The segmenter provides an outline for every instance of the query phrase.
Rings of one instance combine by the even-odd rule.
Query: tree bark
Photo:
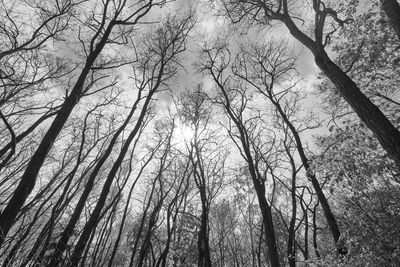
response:
[[[381,4],[382,9],[385,13],[387,16],[400,41],[400,7],[399,3],[395,0],[381,0],[382,6]]]

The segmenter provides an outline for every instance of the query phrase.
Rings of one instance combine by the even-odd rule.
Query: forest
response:
[[[232,267],[400,266],[400,5],[396,0],[37,0],[0,0],[0,266],[161,267],[169,266]]]

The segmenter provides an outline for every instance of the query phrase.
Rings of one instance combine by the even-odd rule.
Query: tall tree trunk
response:
[[[317,235],[318,228],[316,220],[317,216],[317,208],[319,204],[319,202],[317,202],[312,211],[313,217],[312,221],[313,229],[313,245],[314,249],[317,259],[320,259],[320,254],[318,246]]]
[[[154,149],[154,150],[150,156],[142,166],[140,170],[132,184],[129,191],[121,220],[120,225],[118,232],[117,237],[112,250],[111,255],[109,259],[108,267],[112,267],[114,259],[116,255],[118,248],[122,235],[125,224],[125,220],[126,220],[128,214],[128,210],[132,195],[132,194],[137,182],[141,176],[145,168],[152,159],[157,149]],[[131,153],[131,157],[130,159],[128,175],[127,177],[131,175],[132,169],[132,165],[133,153]]]
[[[381,4],[382,9],[385,13],[387,16],[400,41],[400,7],[399,3],[395,0],[381,0],[382,6]]]
[[[200,229],[198,235],[198,250],[199,254],[198,265],[200,267],[211,267],[211,261],[209,244],[208,231],[208,207],[207,209],[206,204],[207,203],[202,203],[202,207],[201,222]],[[202,201],[203,202],[203,198]]]
[[[220,80],[220,75],[222,72],[221,69],[217,75],[212,68],[208,68],[213,79],[222,93],[225,103],[222,103],[229,117],[235,124],[239,132],[240,143],[243,149],[243,156],[247,163],[247,167],[249,171],[256,193],[263,220],[264,228],[269,261],[272,267],[280,267],[280,262],[278,250],[276,242],[274,227],[272,216],[271,208],[265,196],[265,185],[258,170],[255,165],[251,151],[247,130],[242,120],[242,113],[237,114],[233,110],[231,103],[230,97],[229,97],[224,84],[226,82]]]
[[[189,157],[193,165],[193,170],[195,182],[199,190],[202,210],[201,211],[200,228],[198,234],[198,239],[197,243],[198,251],[198,267],[211,267],[211,260],[209,242],[209,201],[207,197],[206,186],[206,179],[203,167],[201,163],[201,155],[199,146],[195,137],[194,147],[196,152],[196,161],[194,161],[194,157],[192,157],[193,147]]]
[[[85,225],[80,237],[76,245],[73,253],[71,259],[73,265],[78,263],[88,240],[92,231],[94,231],[97,225],[99,217],[107,199],[108,194],[111,189],[114,178],[123,161],[131,143],[136,136],[140,129],[142,125],[147,109],[149,103],[151,98],[150,94],[148,99],[144,105],[142,112],[137,122],[135,127],[129,135],[117,159],[113,165],[107,177],[102,189],[100,196],[92,213],[88,221]]]
[[[272,267],[279,267],[280,265],[278,250],[276,243],[274,224],[273,224],[271,208],[265,196],[265,189],[264,185],[257,181],[252,180],[256,191],[258,200],[262,215],[266,241],[269,261]]]
[[[141,129],[145,121],[145,119],[152,97],[158,88],[161,80],[163,68],[161,68],[157,81],[155,85],[147,95],[139,116],[137,119],[135,126],[129,135],[122,148],[118,157],[112,167],[107,177],[102,189],[100,196],[92,213],[88,221],[85,225],[80,237],[76,245],[73,253],[71,259],[73,264],[78,263],[84,249],[92,231],[94,231],[97,225],[99,217],[104,206],[113,181],[115,176],[123,161],[131,143],[137,135]],[[136,102],[132,111],[134,111],[138,102]],[[140,101],[140,96],[139,94],[137,101]],[[133,113],[129,114],[133,116]],[[128,122],[130,118],[126,120]]]
[[[168,204],[166,221],[167,219],[167,240],[165,246],[160,255],[154,267],[160,267],[158,266],[166,267],[168,260],[168,254],[170,250],[171,246],[172,239],[176,232],[177,220],[181,207],[185,199],[185,196],[189,186],[188,182],[184,185],[189,167],[190,161],[188,161],[183,174],[176,193],[171,202]],[[180,192],[183,185],[183,192]]]
[[[308,235],[309,229],[308,207],[307,205],[305,208],[305,205],[307,204],[303,203],[303,195],[300,200],[300,202],[301,208],[303,212],[304,224],[304,249],[303,254],[305,262],[306,261],[308,261],[309,257],[309,243],[308,239],[309,239]],[[305,265],[308,266],[308,264]]]
[[[398,168],[400,168],[400,132],[396,128],[371,100],[366,97],[350,77],[337,65],[331,60],[326,52],[322,43],[322,36],[317,30],[323,28],[324,20],[316,22],[316,34],[317,41],[314,41],[300,30],[289,16],[288,14],[278,16],[275,18],[282,21],[290,31],[291,35],[308,48],[314,55],[316,64],[336,87],[343,97],[356,113],[361,120],[374,134],[382,146],[394,161]]]
[[[295,163],[289,147],[285,144],[284,144],[286,152],[289,158],[291,167],[292,169],[291,186],[291,190],[290,195],[291,193],[292,211],[291,218],[289,226],[289,233],[287,248],[288,254],[288,258],[289,266],[291,267],[295,267],[296,265],[296,226],[295,228],[296,222],[297,211],[296,190],[296,185],[297,171]]]
[[[137,253],[138,248],[141,237],[142,237],[145,226],[147,215],[149,211],[152,199],[155,189],[155,183],[156,179],[154,179],[152,186],[152,191],[151,189],[150,195],[145,208],[143,212],[139,227],[137,227],[137,234],[135,237],[134,245],[132,247],[132,251],[128,267],[133,267],[137,260],[135,262],[135,257]]]
[[[326,219],[328,224],[335,243],[336,245],[339,240],[341,234],[335,217],[331,209],[327,199],[314,173],[311,168],[303,146],[301,140],[300,136],[298,132],[282,108],[278,101],[275,100],[272,95],[268,96],[272,103],[276,108],[280,116],[288,127],[293,136],[295,140],[297,150],[301,160],[307,176],[311,182],[315,192],[316,192],[318,199],[321,204]],[[339,254],[342,254],[346,251],[339,248],[338,249]]]
[[[388,119],[379,109],[379,108],[370,101],[360,90],[357,86],[335,63],[331,61],[327,54],[324,51],[316,54],[316,62],[319,67],[336,86],[339,90],[345,99],[355,111],[360,118],[375,135],[378,139],[383,148],[384,148],[395,162],[400,169],[400,133]]]
[[[106,161],[113,150],[113,148],[118,138],[121,133],[125,128],[129,122],[134,113],[136,106],[138,102],[136,102],[132,108],[128,116],[122,125],[118,129],[111,140],[106,150],[97,163],[89,177],[84,189],[80,197],[73,213],[70,218],[67,225],[63,231],[59,240],[56,245],[55,250],[52,256],[51,261],[49,266],[58,266],[61,257],[67,247],[68,241],[72,234],[76,224],[78,221],[87,199],[94,185],[95,179],[100,171],[103,165]]]
[[[105,31],[103,36],[93,51],[89,55],[86,60],[85,65],[79,76],[71,93],[65,100],[51,125],[29,162],[21,179],[10,200],[0,216],[0,246],[3,244],[4,240],[13,224],[21,208],[32,191],[35,185],[37,177],[47,155],[56,139],[70,115],[73,109],[80,99],[85,81],[95,61],[105,46],[113,28],[113,24],[110,24]]]
[[[137,264],[138,267],[147,266],[145,262],[147,256],[151,247],[151,240],[154,234],[155,226],[156,226],[159,214],[161,208],[163,203],[163,199],[160,200],[160,201],[154,209],[151,214],[149,219],[149,223],[146,234],[145,234],[143,242],[140,249]]]

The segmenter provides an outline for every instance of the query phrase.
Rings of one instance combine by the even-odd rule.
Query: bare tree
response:
[[[168,194],[171,195],[168,200],[167,198],[166,205],[165,217],[166,223],[166,228],[167,238],[164,245],[160,252],[157,260],[155,266],[167,266],[170,252],[173,247],[173,240],[176,235],[177,226],[177,222],[179,214],[183,209],[183,205],[186,197],[188,193],[190,186],[190,182],[189,178],[191,175],[192,170],[191,168],[190,161],[183,157],[181,160],[177,160],[177,156],[174,152],[175,157],[170,169],[172,182],[170,186],[173,186],[172,191]]]
[[[0,22],[0,34],[2,41],[0,45],[0,63],[2,67],[0,71],[0,117],[8,132],[0,134],[1,138],[10,142],[1,141],[0,160],[0,170],[13,164],[9,161],[20,156],[24,148],[19,149],[17,145],[28,135],[47,119],[55,115],[59,107],[57,99],[45,100],[35,100],[40,94],[46,95],[54,89],[55,85],[66,78],[75,67],[67,66],[66,62],[60,57],[55,56],[48,48],[53,43],[57,43],[68,30],[70,21],[76,7],[81,1],[55,1],[51,3],[42,4],[34,2],[16,1],[11,2],[1,1],[0,6],[1,17]],[[19,14],[22,10],[28,10],[32,12],[32,23],[26,23]],[[4,174],[1,184],[16,179],[11,175]],[[31,123],[35,118],[39,118],[25,130],[26,125]],[[20,164],[20,168],[25,168],[27,162]]]
[[[154,53],[153,62],[149,62],[154,66],[143,65],[144,72],[148,68],[150,73],[154,75],[151,79],[146,79],[141,86],[142,89],[150,85],[150,89],[145,99],[142,109],[136,122],[135,126],[128,136],[121,149],[121,151],[111,169],[104,184],[100,197],[92,214],[85,226],[78,242],[72,255],[72,264],[76,264],[79,260],[83,249],[90,235],[90,231],[94,231],[97,219],[104,204],[115,175],[121,164],[126,154],[131,143],[136,136],[143,123],[145,117],[149,111],[148,109],[155,93],[162,89],[162,85],[166,83],[176,72],[177,67],[175,62],[177,55],[185,50],[186,36],[193,25],[189,16],[180,21],[172,20],[167,21],[164,26],[157,31],[156,35],[150,36],[147,44],[150,51]],[[144,62],[148,62],[148,57]],[[138,100],[142,97],[138,96]]]
[[[201,206],[200,227],[198,237],[198,249],[199,255],[198,262],[198,266],[212,266],[209,239],[209,219],[210,207],[213,200],[223,188],[223,179],[225,175],[225,168],[226,151],[225,154],[222,145],[223,141],[222,136],[218,137],[216,131],[211,128],[211,123],[212,107],[200,85],[198,85],[195,91],[182,96],[178,104],[178,112],[184,124],[193,131],[193,137],[186,141],[186,153],[192,165],[194,181],[199,191]]]
[[[157,158],[158,163],[153,174],[155,176],[150,185],[150,192],[146,209],[142,217],[141,227],[142,231],[137,233],[137,242],[141,236],[142,237],[140,250],[138,248],[138,258],[134,261],[134,255],[136,254],[136,250],[133,251],[130,263],[130,267],[135,262],[135,266],[143,266],[147,257],[148,257],[149,251],[152,246],[152,239],[155,235],[154,232],[158,226],[158,222],[163,204],[173,187],[169,185],[164,181],[165,175],[171,164],[171,156],[170,152],[172,143],[171,142],[175,126],[175,121],[165,123],[161,122],[156,128],[157,134],[164,144],[158,160]],[[147,217],[146,215],[148,210],[150,211]],[[169,129],[165,132],[165,128]]]
[[[128,215],[128,211],[130,207],[131,200],[133,192],[137,183],[139,179],[142,175],[145,170],[146,166],[152,161],[156,153],[162,144],[163,140],[159,140],[159,142],[153,147],[152,147],[148,153],[149,154],[146,158],[137,174],[135,179],[130,187],[129,191],[125,205],[121,221],[116,240],[115,240],[113,249],[112,250],[108,265],[110,267],[112,266],[113,262],[117,252],[118,247],[119,247],[126,220]],[[134,150],[131,151],[131,152],[128,176],[131,174],[133,167],[132,165],[133,155]]]
[[[293,98],[294,92],[292,91],[296,84],[295,56],[288,51],[287,45],[284,41],[276,42],[273,41],[265,44],[248,44],[242,47],[233,65],[233,73],[245,81],[253,87],[271,103],[275,107],[276,113],[286,127],[283,127],[286,133],[286,129],[290,131],[289,135],[296,144],[296,148],[306,174],[312,185],[322,207],[331,232],[335,243],[338,243],[340,236],[340,232],[338,224],[320,184],[315,174],[310,165],[310,159],[306,156],[306,152],[299,133],[311,128],[319,125],[317,124],[313,125],[295,126],[293,121],[295,121],[299,103],[298,97]],[[347,254],[347,249],[342,247],[338,247],[339,254],[343,255]],[[313,122],[313,118],[307,118],[308,121]],[[288,83],[287,87],[284,83]],[[292,190],[295,190],[295,185]]]
[[[29,162],[21,178],[19,183],[5,209],[2,211],[0,219],[0,244],[2,244],[10,229],[14,223],[20,209],[35,186],[37,176],[50,149],[70,115],[73,109],[87,89],[91,88],[93,84],[102,77],[89,80],[89,84],[85,86],[88,76],[96,66],[95,62],[108,42],[115,43],[124,42],[129,35],[117,33],[117,36],[112,36],[113,29],[117,27],[121,28],[126,27],[132,28],[142,17],[148,13],[153,6],[161,5],[165,1],[159,1],[155,2],[151,1],[128,7],[127,1],[112,1],[108,0],[102,3],[103,7],[100,14],[93,14],[92,22],[94,23],[92,28],[94,32],[85,51],[86,56],[84,65],[69,95],[67,95],[60,109]],[[112,68],[114,64],[103,64],[102,68]],[[65,5],[72,2],[66,1]],[[100,21],[96,18],[100,16]]]
[[[129,266],[141,266],[150,264],[158,266],[160,265],[165,266],[167,259],[172,236],[175,231],[175,222],[178,212],[171,218],[174,209],[180,207],[179,200],[186,192],[188,184],[188,176],[190,172],[190,166],[188,161],[184,166],[178,166],[177,157],[176,153],[172,151],[172,140],[176,121],[168,119],[167,121],[159,121],[154,129],[155,137],[160,147],[154,157],[153,164],[153,168],[148,174],[149,178],[143,203],[143,210],[138,222],[134,227],[134,236],[133,245],[128,250],[132,250],[129,262]],[[165,233],[167,237],[164,249],[160,242]],[[162,228],[165,224],[165,218],[167,229]],[[159,232],[163,236],[158,236]],[[179,169],[177,174],[176,168]]]
[[[268,153],[270,143],[264,144],[264,151],[260,151],[252,145],[256,144],[260,144],[258,137],[264,135],[263,130],[257,130],[258,124],[255,119],[259,116],[254,115],[247,119],[246,114],[248,111],[249,96],[245,86],[239,82],[235,81],[233,77],[227,70],[229,68],[231,59],[229,50],[223,45],[218,44],[213,47],[204,49],[203,54],[205,57],[205,62],[201,63],[201,69],[210,75],[218,88],[220,96],[216,101],[223,107],[228,117],[235,127],[236,133],[234,133],[232,128],[229,124],[228,132],[235,144],[239,150],[241,155],[246,162],[249,174],[252,180],[254,188],[256,192],[260,210],[262,215],[265,232],[264,232],[268,254],[269,261],[272,266],[280,266],[280,262],[270,201],[266,198],[266,185],[268,166],[263,166],[266,168],[261,170],[262,166],[260,155]],[[273,137],[270,142],[274,143]]]

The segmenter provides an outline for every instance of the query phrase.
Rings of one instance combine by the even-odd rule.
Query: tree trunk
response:
[[[272,267],[279,267],[280,265],[279,255],[276,243],[275,234],[272,216],[271,208],[269,205],[265,195],[265,187],[262,181],[259,180],[258,171],[254,163],[253,158],[248,140],[248,135],[246,131],[246,128],[241,120],[241,114],[237,115],[232,109],[230,99],[223,84],[211,69],[210,73],[220,90],[226,102],[223,105],[225,110],[236,126],[239,132],[240,141],[244,152],[243,156],[246,160],[248,169],[256,192],[259,205],[263,219],[264,228],[269,261]]]
[[[61,237],[57,243],[55,250],[50,263],[50,266],[58,266],[60,258],[65,250],[70,237],[71,237],[74,228],[79,218],[84,207],[86,201],[94,185],[95,179],[100,171],[103,165],[106,161],[113,150],[115,144],[119,136],[128,124],[135,112],[137,106],[140,101],[140,95],[139,95],[132,108],[130,112],[122,125],[118,129],[111,140],[106,150],[97,163],[89,177],[86,185],[83,192],[67,225],[63,232],[62,231]]]
[[[317,235],[317,233],[318,229],[316,220],[317,214],[317,207],[319,203],[318,201],[317,203],[314,207],[312,212],[313,214],[312,224],[313,226],[313,245],[314,249],[317,259],[320,259],[320,254],[318,246]]]
[[[15,141],[15,145],[22,141],[22,140],[32,132],[43,122],[49,118],[57,114],[57,111],[53,111],[55,112],[47,113],[43,115],[22,133],[16,136]],[[8,150],[12,148],[13,144],[13,142],[10,142],[4,146],[0,151],[0,158],[2,158]]]
[[[14,222],[21,208],[32,191],[35,185],[38,174],[50,149],[63,127],[72,112],[73,109],[80,99],[82,91],[86,78],[90,71],[92,66],[106,44],[107,41],[113,27],[112,23],[105,31],[103,36],[92,53],[88,56],[83,69],[71,93],[65,100],[51,125],[28,164],[22,177],[8,204],[0,215],[0,247],[3,242]]]
[[[158,201],[160,201],[154,209],[151,214],[149,219],[149,223],[147,231],[140,249],[139,256],[137,264],[138,267],[146,266],[150,266],[145,264],[146,257],[149,252],[149,250],[151,247],[151,238],[153,237],[156,224],[157,224],[158,216],[163,204],[163,198],[162,198]]]
[[[288,231],[289,231],[289,235],[287,247],[288,254],[288,258],[289,266],[291,267],[295,267],[296,265],[296,227],[295,229],[296,223],[297,212],[296,189],[296,180],[297,172],[295,163],[289,149],[285,143],[285,148],[289,157],[292,170],[291,188],[291,192],[292,210],[291,218]]]
[[[382,4],[382,10],[384,11],[388,18],[400,41],[400,7],[399,3],[395,0],[381,0]]]
[[[201,267],[211,267],[211,261],[209,244],[208,235],[208,208],[207,208],[205,203],[202,204],[203,208],[202,207],[201,223],[200,230],[198,236],[198,249],[199,253],[198,266]]]
[[[265,190],[262,185],[261,186],[258,182],[254,184],[257,194],[257,196],[262,215],[264,224],[265,235],[267,246],[268,255],[269,261],[272,267],[279,267],[280,265],[279,260],[279,256],[277,247],[276,243],[274,227],[272,217],[271,207],[269,205],[265,196]]]
[[[123,230],[128,213],[128,210],[132,195],[134,189],[136,184],[140,177],[144,169],[153,157],[154,153],[153,153],[146,162],[141,168],[133,183],[130,188],[127,198],[127,201],[125,205],[123,214],[121,220],[119,229],[116,240],[114,244],[114,246],[112,250],[108,265],[108,267],[112,267],[113,265],[113,261],[116,255],[120,241],[122,236]],[[130,175],[132,170],[132,161],[133,155],[131,155],[130,165],[129,174],[127,175]]]
[[[100,196],[92,213],[88,221],[85,225],[81,235],[76,245],[73,253],[71,258],[73,263],[78,263],[79,260],[89,238],[92,231],[94,231],[98,223],[98,219],[107,199],[108,194],[111,189],[112,184],[115,176],[123,161],[131,143],[139,132],[145,120],[145,117],[153,95],[157,89],[159,82],[158,82],[153,90],[151,90],[147,96],[144,104],[142,108],[139,116],[137,120],[134,128],[129,135],[122,148],[118,157],[112,167],[107,177],[102,189]],[[128,122],[133,114],[131,111],[126,122]],[[136,102],[132,111],[136,109]]]
[[[300,136],[298,132],[280,105],[279,102],[274,99],[272,95],[269,98],[274,106],[275,106],[280,116],[288,127],[293,136],[295,140],[297,150],[301,160],[307,176],[311,182],[315,192],[316,192],[318,199],[321,204],[324,214],[329,226],[329,228],[333,237],[335,244],[338,242],[341,234],[335,217],[331,209],[327,199],[315,175],[311,169],[307,156],[305,154],[304,148],[302,144]],[[343,255],[341,254],[345,251],[338,249],[339,254]]]
[[[315,55],[316,63],[325,74],[335,85],[339,90],[344,98],[350,105],[360,118],[375,135],[378,139],[383,148],[384,148],[395,162],[400,169],[400,133],[388,119],[379,109],[376,105],[375,105],[364,95],[353,81],[333,62],[330,59],[325,52],[320,52]]]
[[[374,134],[382,146],[394,161],[398,168],[400,168],[400,133],[388,119],[371,100],[366,97],[350,77],[343,71],[331,60],[321,44],[313,40],[305,34],[299,29],[288,15],[283,15],[275,18],[282,21],[290,31],[291,35],[308,48],[313,54],[317,65],[337,88],[343,97],[345,99],[361,120]],[[324,22],[315,22],[318,24]]]
[[[308,206],[303,206],[307,204],[304,203],[303,205],[303,197],[301,197],[300,203],[302,211],[303,211],[304,225],[304,249],[303,254],[305,262],[306,261],[308,261],[309,257],[309,243],[308,239],[309,225],[308,210]],[[308,264],[305,265],[308,266]]]

